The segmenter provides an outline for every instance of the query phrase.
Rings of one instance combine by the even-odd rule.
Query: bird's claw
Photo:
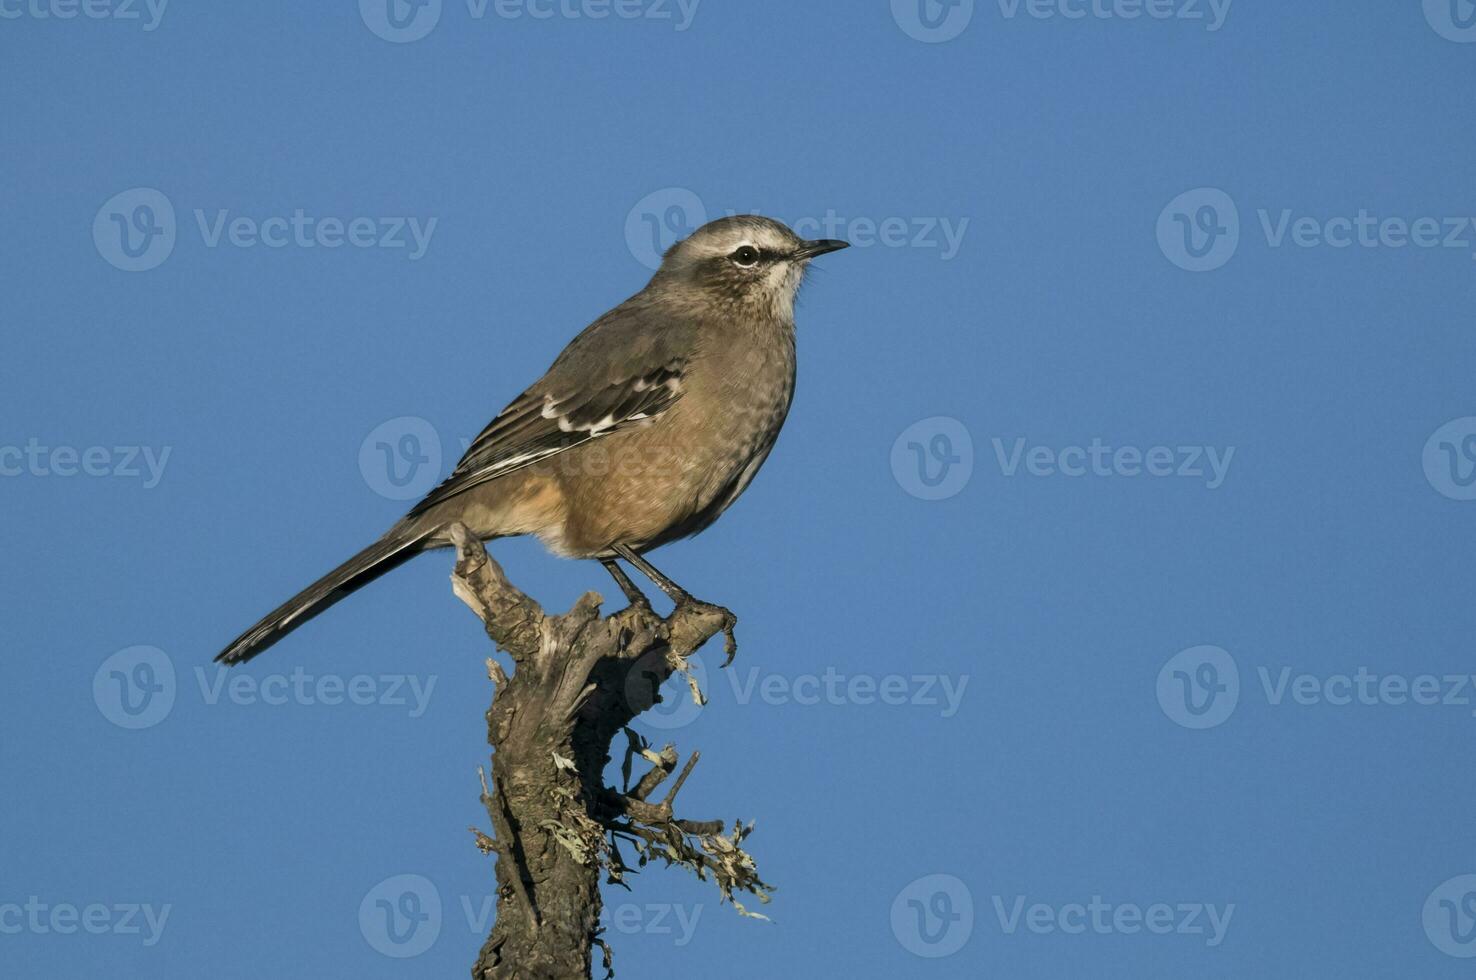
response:
[[[727,668],[736,657],[737,647],[735,632],[737,621],[736,615],[726,608],[697,599],[684,592],[681,598],[677,600],[676,611],[686,610],[719,617],[722,621],[721,630],[724,636],[724,644],[725,660],[720,667]]]

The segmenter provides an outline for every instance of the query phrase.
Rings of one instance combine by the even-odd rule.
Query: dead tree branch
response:
[[[678,773],[675,746],[656,751],[627,726],[659,698],[658,687],[709,639],[723,632],[729,659],[735,650],[732,612],[697,600],[683,602],[666,618],[634,606],[601,618],[597,593],[585,593],[566,614],[551,616],[513,585],[475,537],[458,525],[452,532],[458,555],[452,578],[454,592],[481,618],[488,635],[514,662],[511,677],[493,657],[486,664],[495,689],[487,716],[489,743],[493,749],[491,776],[483,775],[481,799],[491,822],[491,834],[473,828],[478,848],[496,855],[498,917],[472,971],[474,980],[566,980],[590,976],[596,946],[610,977],[610,949],[600,935],[600,877],[619,885],[632,869],[621,856],[622,842],[634,852],[638,868],[654,859],[687,867],[703,880],[710,878],[740,913],[754,916],[735,897],[746,892],[767,903],[769,890],[742,845],[753,826],[688,820],[675,817],[675,799],[699,760],[694,751]],[[620,791],[603,784],[613,738],[624,731],[627,737]],[[653,766],[630,787],[631,768],[637,756]],[[648,800],[674,772],[678,774],[659,803]]]

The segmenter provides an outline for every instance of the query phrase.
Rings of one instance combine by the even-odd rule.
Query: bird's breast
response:
[[[681,508],[659,540],[663,541],[695,533],[707,527],[746,489],[771,450],[788,413],[795,387],[794,351],[791,337],[788,342],[764,349],[744,352],[740,358],[717,364],[709,384],[694,387],[692,404],[677,404],[683,411],[678,426],[679,455],[684,456]]]
[[[559,549],[572,554],[597,554],[614,541],[636,547],[650,547],[698,532],[709,525],[746,489],[771,450],[789,410],[796,384],[793,338],[764,350],[717,356],[711,353],[695,360],[683,382],[683,395],[672,407],[648,424],[624,430],[588,444],[589,454],[565,489],[571,506]]]

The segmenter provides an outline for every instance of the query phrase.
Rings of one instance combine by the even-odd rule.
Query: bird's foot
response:
[[[722,668],[731,664],[737,653],[737,646],[735,634],[737,619],[736,615],[726,608],[697,599],[683,591],[679,597],[673,597],[677,605],[668,621],[675,619],[678,615],[699,617],[705,619],[710,617],[721,622],[720,628],[724,635],[724,646],[725,658]]]

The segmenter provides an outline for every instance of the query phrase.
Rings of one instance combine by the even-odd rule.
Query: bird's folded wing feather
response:
[[[690,351],[683,348],[678,331],[646,331],[638,333],[620,329],[623,323],[597,321],[569,346],[541,380],[513,401],[472,442],[450,477],[411,510],[411,517],[467,490],[616,431],[656,419],[681,397],[683,377]]]

